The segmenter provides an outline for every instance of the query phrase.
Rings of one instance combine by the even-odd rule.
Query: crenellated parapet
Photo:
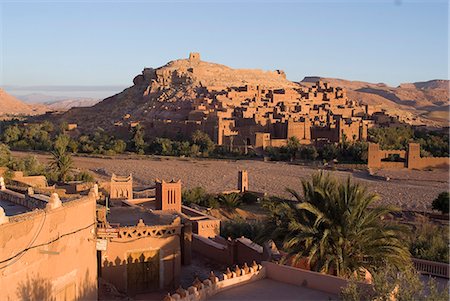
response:
[[[375,169],[380,169],[384,168],[389,169],[400,169],[404,168],[413,169],[447,168],[450,166],[450,157],[421,157],[420,152],[420,144],[416,143],[408,143],[408,150],[382,150],[379,144],[373,143],[369,143],[368,152],[368,168]],[[393,162],[386,159],[392,156],[396,156],[402,161]]]
[[[145,237],[162,238],[171,236],[176,235],[181,233],[181,229],[180,225],[160,226],[139,226],[134,227],[123,227],[119,228],[118,235],[118,239],[132,239]]]
[[[162,300],[167,301],[196,301],[205,300],[208,298],[229,288],[245,284],[265,278],[266,276],[265,268],[254,261],[249,267],[246,262],[242,267],[236,265],[234,268],[229,268],[222,274],[220,278],[218,277],[212,272],[208,278],[202,281],[196,278],[192,285],[186,289],[182,288],[183,287],[178,288],[174,294],[169,294]]]
[[[126,241],[135,239],[139,239],[147,237],[150,238],[166,238],[175,235],[179,235],[181,232],[181,222],[178,216],[171,224],[165,225],[146,225],[144,221],[140,219],[135,226],[122,226],[119,224],[108,224],[108,226],[103,228],[97,228],[97,236],[102,238],[106,238],[111,237],[122,241]]]

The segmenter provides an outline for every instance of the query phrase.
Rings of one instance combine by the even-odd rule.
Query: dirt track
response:
[[[144,186],[153,185],[155,178],[168,180],[172,179],[181,179],[184,187],[191,188],[199,185],[211,192],[218,192],[235,189],[237,185],[238,170],[247,168],[249,175],[250,190],[265,192],[269,194],[287,196],[286,187],[301,190],[301,179],[308,179],[317,169],[309,167],[294,165],[278,162],[267,162],[246,160],[238,161],[181,159],[175,158],[129,159],[123,156],[112,159],[81,157],[73,157],[76,168],[92,170],[99,178],[107,179],[113,173],[124,175],[132,173],[136,185]],[[377,175],[390,177],[390,181],[386,181],[372,177],[365,171],[346,172],[342,171],[331,171],[336,177],[344,179],[350,175],[355,180],[365,184],[373,191],[379,193],[381,202],[400,206],[405,209],[422,210],[430,210],[432,200],[441,192],[447,190],[449,185],[448,170],[420,171],[393,170],[378,172]],[[37,155],[38,159],[43,162],[49,157],[45,155]],[[14,155],[22,156],[31,154],[15,152]]]

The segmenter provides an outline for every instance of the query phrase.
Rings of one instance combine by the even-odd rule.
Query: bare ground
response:
[[[250,190],[268,193],[270,195],[287,196],[286,187],[301,190],[301,180],[309,179],[312,174],[317,171],[317,168],[296,165],[280,162],[268,162],[249,160],[241,160],[237,161],[223,160],[189,159],[165,157],[138,159],[132,159],[126,156],[117,156],[112,159],[108,158],[74,157],[74,163],[75,167],[92,171],[98,177],[106,180],[113,173],[124,175],[132,173],[136,186],[153,186],[155,178],[168,180],[173,179],[181,179],[184,188],[191,188],[197,186],[203,187],[210,192],[221,192],[237,188],[238,171],[242,169],[248,170]],[[378,177],[370,176],[367,171],[329,171],[340,179],[345,179],[349,176],[354,180],[368,186],[370,190],[379,194],[381,203],[397,205],[404,209],[419,210],[431,210],[431,202],[441,192],[449,189],[449,170],[437,170],[430,171],[402,170],[385,170],[377,172],[376,176],[389,177],[389,181],[383,180]],[[37,154],[38,159],[43,162],[47,161],[48,155]],[[13,152],[17,156],[31,155],[29,153]]]

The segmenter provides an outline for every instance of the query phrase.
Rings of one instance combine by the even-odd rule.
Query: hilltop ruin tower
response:
[[[200,61],[200,53],[196,52],[191,52],[189,55],[189,61],[191,64],[194,63],[199,63]]]

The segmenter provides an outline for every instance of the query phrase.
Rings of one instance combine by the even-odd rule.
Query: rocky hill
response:
[[[206,62],[196,58],[194,53],[194,57],[172,61],[163,66],[156,69],[150,68],[145,68],[142,73],[136,76],[133,81],[134,85],[115,95],[107,98],[90,108],[73,108],[61,116],[64,121],[75,123],[82,129],[90,129],[100,127],[107,129],[124,119],[138,121],[155,119],[185,120],[192,109],[192,104],[194,100],[205,96],[206,90],[215,90],[220,91],[229,87],[237,87],[247,85],[258,85],[268,88],[278,88],[299,87],[299,85],[286,79],[284,72],[279,70],[271,71],[240,69],[234,69],[218,64]]]
[[[30,105],[23,102],[8,93],[2,89],[0,89],[0,115],[2,118],[10,116],[16,116],[20,115],[25,116],[36,115],[45,113],[47,108],[43,105]]]
[[[334,78],[314,77],[305,77],[300,83],[303,85],[310,85],[320,79],[331,84],[333,86],[338,86],[346,89],[349,98],[357,100],[364,104],[368,104],[376,109],[384,109],[389,113],[405,117],[408,116],[412,124],[424,124],[438,126],[448,126],[449,120],[449,104],[450,106],[449,94],[450,80],[432,80],[425,82],[406,83],[402,84],[397,87],[391,87],[383,83],[371,83],[359,81],[352,81]]]
[[[288,88],[299,89],[321,79],[332,86],[345,88],[349,98],[372,106],[377,110],[385,109],[389,114],[400,116],[402,120],[415,124],[424,124],[436,126],[448,126],[448,81],[438,80],[420,83],[403,84],[398,87],[390,87],[384,84],[378,84],[329,78],[308,77],[298,83],[287,80],[284,72],[279,70],[271,71],[240,69],[233,69],[223,65],[201,61],[198,54],[194,53],[187,59],[174,60],[159,68],[146,68],[133,79],[133,85],[122,92],[107,98],[91,107],[87,108],[73,108],[61,115],[59,119],[71,123],[77,123],[80,130],[88,130],[101,127],[107,130],[114,130],[115,126],[155,120],[164,120],[168,122],[180,120],[187,120],[193,109],[195,102],[210,97],[212,91],[216,97],[231,87],[239,87],[247,85],[259,86],[268,89],[284,89]]]

